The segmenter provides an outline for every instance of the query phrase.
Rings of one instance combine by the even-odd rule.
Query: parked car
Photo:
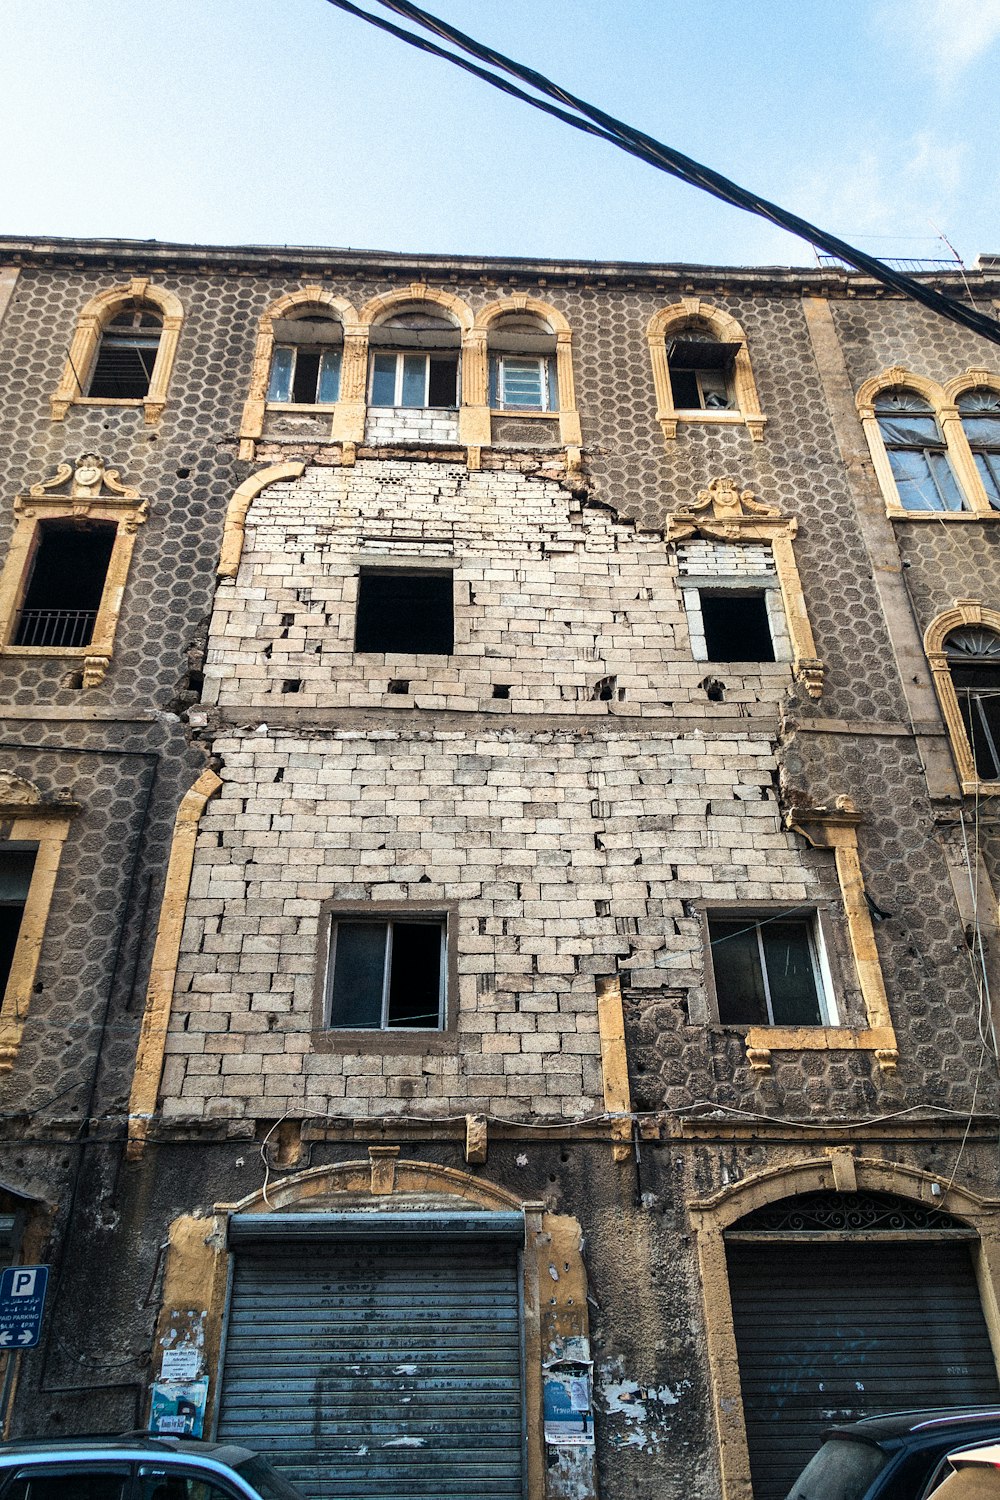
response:
[[[821,1446],[794,1483],[787,1500],[921,1500],[931,1477],[945,1456],[964,1445],[1000,1443],[1000,1406],[994,1407],[958,1407],[896,1413],[868,1418],[826,1430]]]
[[[1000,1500],[1000,1444],[992,1444],[953,1451],[944,1461],[928,1486],[922,1500],[933,1495],[935,1500]]]
[[[0,1500],[303,1500],[301,1493],[257,1454],[237,1445],[163,1436],[133,1435],[118,1438],[108,1437],[15,1442],[0,1446]]]

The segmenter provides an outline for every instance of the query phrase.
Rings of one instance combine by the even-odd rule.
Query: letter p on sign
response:
[[[11,1296],[33,1296],[35,1292],[35,1285],[37,1268],[27,1268],[23,1270],[15,1270],[12,1283]]]

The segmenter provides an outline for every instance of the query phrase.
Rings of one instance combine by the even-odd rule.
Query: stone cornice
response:
[[[692,291],[724,295],[728,293],[769,291],[786,296],[802,295],[893,297],[879,283],[855,272],[805,267],[732,267],[707,265],[428,254],[303,246],[212,246],[169,242],[36,236],[0,236],[0,264],[136,271],[140,269],[194,273],[219,271],[229,275],[358,275],[372,280],[396,275],[410,279],[415,272],[429,277],[453,275],[490,284],[511,279],[556,284],[571,282],[608,283],[679,293]],[[981,256],[980,268],[959,272],[919,273],[916,279],[962,294],[970,277],[984,294],[1000,286],[1000,262]]]

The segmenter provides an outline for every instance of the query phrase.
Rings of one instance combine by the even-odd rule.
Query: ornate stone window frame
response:
[[[1000,795],[1000,782],[983,781],[977,774],[973,753],[961,714],[945,648],[948,634],[964,626],[981,626],[1000,635],[1000,612],[984,606],[974,599],[961,598],[954,601],[952,608],[939,614],[928,626],[924,635],[924,647],[938,700],[945,723],[963,794],[982,796]]]
[[[647,340],[649,345],[657,404],[657,418],[667,442],[676,439],[678,422],[715,425],[745,425],[754,441],[762,441],[767,418],[762,411],[749,353],[746,336],[740,324],[728,313],[697,297],[688,297],[657,312],[647,326]],[[673,332],[678,332],[694,323],[704,324],[721,342],[740,344],[733,363],[733,388],[738,410],[692,410],[675,407],[667,357],[667,341]]]
[[[548,303],[524,294],[516,294],[490,303],[478,313],[467,343],[463,381],[463,400],[468,404],[470,433],[475,421],[477,446],[488,446],[492,440],[492,417],[489,400],[489,333],[491,325],[502,316],[513,313],[528,313],[548,324],[556,339],[556,380],[558,407],[555,411],[517,412],[518,419],[558,418],[561,445],[578,450],[582,442],[580,419],[576,401],[572,351],[572,329],[564,315]],[[510,412],[498,411],[495,416],[509,416]]]
[[[0,841],[5,844],[24,843],[36,845],[36,856],[8,980],[0,1004],[0,1074],[11,1071],[16,1059],[34,991],[36,975],[62,851],[70,829],[71,820],[80,809],[71,801],[44,802],[36,785],[8,772],[0,772]]]
[[[965,1219],[978,1235],[974,1258],[985,1318],[994,1350],[1000,1358],[1000,1329],[997,1324],[997,1278],[1000,1267],[1000,1238],[995,1204],[921,1170],[877,1158],[855,1157],[852,1148],[831,1147],[821,1156],[809,1155],[748,1177],[735,1186],[705,1197],[689,1199],[688,1210],[695,1236],[703,1298],[707,1356],[721,1472],[721,1500],[750,1500],[752,1493],[746,1427],[727,1262],[725,1231],[758,1207],[809,1192],[890,1192]],[[843,1240],[851,1239],[850,1231],[844,1231]]]
[[[785,815],[785,826],[804,837],[813,848],[833,850],[848,936],[867,1019],[868,1026],[750,1027],[746,1034],[746,1054],[752,1071],[765,1073],[771,1069],[771,1054],[776,1051],[849,1050],[873,1052],[882,1072],[894,1072],[898,1062],[898,1046],[892,1022],[859,860],[857,832],[862,816],[848,797],[841,795],[833,806],[796,808]]]
[[[274,347],[274,321],[284,318],[305,306],[324,306],[336,313],[343,327],[344,339],[339,398],[335,403],[308,406],[311,412],[329,412],[331,419],[330,440],[356,444],[364,439],[365,389],[367,366],[367,327],[361,325],[358,313],[351,302],[316,284],[310,283],[271,302],[260,318],[247,399],[244,405],[240,429],[240,459],[251,460],[255,457],[255,443],[262,437],[268,408],[267,393]],[[289,410],[284,402],[279,409]]]
[[[134,277],[126,284],[115,286],[91,298],[80,312],[60,381],[51,399],[52,420],[63,421],[72,405],[143,408],[146,424],[156,424],[163,412],[183,317],[183,306],[175,294],[153,284],[146,277]],[[159,309],[163,318],[162,331],[148,391],[143,398],[108,398],[87,396],[84,392],[91,374],[104,330],[124,304],[133,299],[148,302]]]
[[[960,479],[977,514],[998,518],[1000,514],[991,504],[987,494],[961,419],[962,415],[957,406],[958,398],[968,391],[984,387],[1000,393],[1000,374],[981,367],[968,367],[965,373],[945,383],[943,390],[947,405],[955,407],[957,418],[955,437],[955,456],[961,463]]]
[[[797,517],[782,515],[779,509],[759,502],[751,489],[739,490],[733,477],[725,476],[712,480],[707,489],[699,491],[696,501],[668,516],[665,539],[675,543],[698,535],[710,540],[741,543],[765,543],[771,546],[792,648],[793,673],[813,699],[819,699],[823,690],[824,664],[817,655],[793,548],[798,526]]]
[[[0,580],[0,657],[78,660],[82,664],[84,689],[101,685],[112,660],[115,637],[138,527],[148,518],[148,502],[140,499],[138,490],[121,483],[118,471],[106,468],[100,455],[84,454],[74,463],[61,463],[53,477],[31,486],[27,495],[14,496],[15,527]],[[29,579],[40,522],[50,519],[89,519],[115,522],[117,530],[91,640],[86,646],[19,646],[12,643],[18,617]]]
[[[1000,519],[1000,513],[990,505],[961,421],[961,415],[956,403],[958,394],[982,384],[1000,391],[1000,377],[982,369],[972,369],[943,386],[902,366],[893,366],[867,381],[857,391],[856,404],[876,474],[886,505],[887,515],[894,519],[951,523]],[[903,386],[913,390],[931,405],[943,436],[949,461],[960,491],[968,508],[961,511],[914,511],[903,507],[874,407],[875,398],[881,391]]]

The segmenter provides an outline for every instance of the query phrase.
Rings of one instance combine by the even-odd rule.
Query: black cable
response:
[[[916,302],[996,344],[1000,344],[1000,322],[901,273],[803,219],[740,187],[729,179],[585,102],[539,73],[482,44],[406,0],[375,0],[378,4],[452,43],[472,56],[506,72],[547,96],[580,112],[574,115],[522,91],[485,69],[470,64],[462,58],[368,12],[348,0],[326,0],[331,4],[433,56],[440,57],[486,81],[492,86],[588,134],[595,135],[660,169],[729,203],[764,218]]]

